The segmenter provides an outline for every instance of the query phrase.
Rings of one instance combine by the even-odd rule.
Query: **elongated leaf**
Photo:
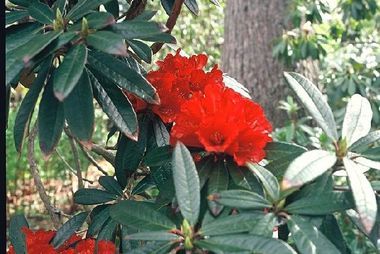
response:
[[[223,218],[219,218],[209,223],[202,225],[201,234],[204,236],[212,236],[230,234],[237,233],[241,233],[250,231],[253,227],[264,215],[259,213],[255,214],[251,213],[249,214],[241,214],[228,216]]]
[[[57,230],[56,234],[52,240],[51,243],[56,249],[60,246],[73,235],[73,233],[81,227],[85,221],[88,215],[88,212],[81,212],[71,218]]]
[[[61,12],[62,13],[64,12],[67,2],[67,0],[58,0],[54,2],[52,6],[53,11],[55,14],[58,8]]]
[[[109,205],[104,205],[104,208],[98,213],[93,217],[87,231],[86,236],[89,237],[95,236],[101,229],[105,223],[110,217],[109,213],[110,207]],[[101,206],[96,206],[99,207]]]
[[[20,107],[16,116],[13,133],[14,137],[14,141],[16,148],[17,152],[21,153],[23,144],[24,137],[25,137],[29,130],[29,126],[30,120],[36,104],[39,96],[43,87],[50,68],[52,58],[49,58],[42,64],[38,73],[37,78],[33,82],[30,89],[22,101]]]
[[[151,166],[160,166],[167,162],[171,160],[172,156],[172,152],[171,146],[167,145],[169,146],[165,146],[154,148],[149,151],[148,150],[146,154],[144,157],[143,161],[144,165]]]
[[[110,214],[113,219],[124,225],[145,231],[166,230],[175,229],[175,224],[164,215],[157,211],[151,206],[143,202],[134,201],[130,200],[124,200],[113,206],[110,210]]]
[[[26,22],[28,23],[17,24],[7,27],[5,31],[6,31],[6,38],[5,42],[6,50],[6,54],[11,51],[11,50],[19,47],[26,43],[34,37],[41,29],[41,25],[35,22]]]
[[[88,205],[100,204],[115,200],[119,197],[116,195],[107,191],[105,191],[98,189],[80,189],[74,193],[74,202],[79,204]]]
[[[294,92],[313,118],[328,136],[334,140],[338,140],[338,135],[336,129],[336,125],[331,109],[324,99],[321,93],[316,86],[311,83],[308,79],[299,74],[291,72],[285,72],[284,75],[289,85]]]
[[[25,236],[25,234],[20,230],[24,227],[29,228],[28,222],[27,221],[23,215],[14,215],[10,218],[9,231],[9,235],[10,241],[14,248],[16,254],[17,253],[23,254],[26,253]]]
[[[316,194],[292,202],[284,208],[289,212],[293,214],[312,215],[325,215],[333,213],[333,212],[342,211],[353,208],[354,204],[351,193],[344,193],[336,191],[332,192],[321,193],[320,195]]]
[[[107,12],[93,12],[95,13],[91,13],[84,18],[86,18],[89,29],[101,29],[115,23],[115,19],[113,15]],[[78,22],[68,28],[69,31],[80,30],[81,30],[82,24],[81,22]]]
[[[72,91],[68,96],[63,102],[65,117],[72,133],[76,137],[80,140],[84,142],[90,142],[93,133],[94,127],[94,110],[92,88],[87,72],[84,70],[80,79]]]
[[[354,143],[361,138],[365,136],[369,133],[371,127],[372,111],[371,106],[368,100],[360,95],[355,93],[351,98],[347,105],[346,109],[346,113],[344,119],[342,127],[342,137],[346,139],[348,148]]]
[[[380,130],[376,130],[367,134],[367,135],[359,139],[350,146],[349,150],[353,151],[362,152],[366,147],[367,146],[379,140],[380,140]]]
[[[155,139],[157,146],[160,147],[164,146],[169,145],[169,141],[170,137],[169,133],[166,127],[162,121],[158,116],[153,122],[153,127]]]
[[[89,76],[93,87],[96,98],[103,110],[119,129],[123,133],[130,138],[136,140],[138,135],[137,130],[137,118],[136,114],[133,109],[131,104],[127,98],[121,92],[114,89],[109,88],[105,89],[99,82],[92,72],[88,71]]]
[[[271,201],[274,202],[278,201],[278,200],[280,196],[280,187],[278,182],[275,176],[272,174],[266,169],[257,164],[254,164],[251,163],[247,164],[248,168],[258,177],[263,185],[264,188]]]
[[[110,218],[108,218],[108,219],[104,224],[102,228],[99,232],[97,237],[97,241],[104,240],[112,241],[113,238],[114,240],[114,234],[118,224],[119,223],[115,221]]]
[[[6,84],[10,84],[10,83],[21,71],[30,60],[40,52],[54,40],[63,32],[61,31],[54,31],[44,34],[38,34],[34,36],[26,43],[21,45],[21,46],[10,51],[6,55]]]
[[[151,10],[144,10],[142,13],[135,18],[134,17],[134,21],[142,20],[146,20],[147,21],[152,19],[157,13],[157,11]]]
[[[6,12],[6,25],[12,24],[13,23],[29,15],[27,11],[20,10],[22,11],[14,11]]]
[[[136,40],[129,40],[127,41],[129,45],[137,55],[138,56],[144,61],[147,63],[151,63],[152,59],[152,51],[150,47],[146,44],[140,41]]]
[[[213,195],[211,198],[217,202],[221,204],[226,206],[247,209],[258,209],[269,208],[273,205],[272,204],[261,196],[253,192],[248,191],[244,190],[227,190]]]
[[[173,243],[171,242],[164,242],[160,241],[154,242],[156,241],[151,241],[144,245],[144,246],[136,248],[133,249],[128,251],[128,254],[143,254],[147,253],[152,254],[165,254],[170,253],[170,251],[172,248]]]
[[[227,162],[227,166],[229,173],[230,176],[232,180],[236,185],[245,188],[243,189],[251,190],[251,187],[243,172],[243,170],[246,170],[246,168],[240,167],[233,162]],[[210,167],[207,167],[206,170],[209,169],[210,171]]]
[[[61,136],[63,130],[64,124],[64,116],[63,105],[54,97],[53,90],[53,86],[52,82],[53,78],[51,76],[45,88],[39,107],[38,118],[38,131],[39,143],[41,151],[47,156],[51,154],[58,142]]]
[[[120,17],[119,16],[119,5],[118,0],[110,0],[112,1],[105,3],[107,4],[104,4],[105,9],[110,13],[112,13],[112,15],[116,18]]]
[[[42,3],[38,1],[36,1],[28,7],[28,11],[31,16],[39,22],[43,24],[52,24],[54,20],[55,16],[53,12],[48,5]]]
[[[182,143],[178,142],[175,147],[173,155],[172,163],[173,167],[173,176],[176,193],[177,200],[181,213],[185,219],[187,219],[193,227],[197,223],[200,207],[200,187],[198,174],[193,160],[191,155],[188,150]]]
[[[266,153],[266,158],[269,160],[278,160],[282,158],[286,158],[293,157],[293,154],[294,155],[298,156],[307,151],[307,149],[301,146],[294,144],[282,142],[271,142],[266,145],[264,149]]]
[[[87,48],[82,44],[72,47],[66,55],[62,63],[58,68],[55,74],[54,81],[54,93],[57,98],[62,101],[69,95],[74,88],[78,82],[83,72],[84,66],[87,60]]]
[[[330,254],[339,254],[340,252],[316,227],[300,217],[295,215],[293,215],[288,221],[288,225],[291,233],[293,237],[298,250],[303,254],[317,253]]]
[[[199,13],[199,8],[196,0],[185,0],[184,2],[186,6],[194,15],[198,15]]]
[[[312,180],[321,175],[334,165],[337,159],[334,153],[321,150],[312,150],[304,153],[300,156],[295,159],[289,166],[285,174],[282,183],[283,190],[288,188],[301,186],[306,183]]]
[[[111,1],[112,0],[100,0],[96,1],[90,0],[80,0],[82,1],[78,1],[68,13],[66,17],[71,20],[75,21],[79,19],[90,12],[94,9],[103,4],[105,4]]]
[[[232,89],[236,92],[249,99],[253,99],[252,98],[249,91],[244,85],[240,83],[235,79],[225,74],[223,74],[223,81],[227,87],[231,88]]]
[[[150,103],[157,104],[159,101],[159,99],[155,89],[142,75],[131,68],[124,62],[113,57],[105,53],[99,52],[90,51],[88,60],[91,67],[95,69],[110,80],[119,86],[125,89]]]
[[[99,184],[104,187],[107,191],[116,195],[121,196],[123,195],[123,191],[119,184],[114,178],[113,176],[103,176],[99,177]]]
[[[250,230],[250,234],[258,235],[270,238],[273,236],[273,231],[274,227],[278,225],[277,217],[275,214],[271,213],[268,213],[259,220],[257,222]]]
[[[353,159],[353,161],[361,165],[366,167],[375,169],[380,170],[380,162],[371,160],[363,157],[357,157]]]
[[[126,239],[133,240],[142,240],[161,241],[171,241],[178,240],[179,238],[179,236],[175,234],[167,232],[168,231],[154,231],[152,232],[142,232],[129,235],[126,236]]]
[[[270,253],[283,254],[297,254],[288,244],[283,241],[276,239],[253,235],[234,234],[232,235],[216,236],[206,240],[195,241],[195,245],[217,253],[265,253],[272,254]]]
[[[212,168],[210,173],[209,178],[207,189],[207,194],[210,195],[216,193],[218,193],[222,191],[227,190],[229,181],[229,178],[228,173],[223,161],[219,160],[216,165],[215,163]],[[212,200],[208,200],[208,206],[211,212],[214,216],[218,216],[221,212],[223,209],[223,205],[222,207],[221,203],[216,203],[216,202]]]
[[[352,161],[347,158],[343,158],[343,162],[348,176],[349,181],[352,191],[356,206],[357,212],[359,213],[361,221],[367,233],[371,233],[370,232],[375,223],[377,211],[377,207],[376,198],[375,194],[369,182],[364,175],[364,174],[359,171],[356,164]]]
[[[338,223],[334,216],[335,215],[327,215],[323,221],[322,225],[320,226],[320,230],[328,239],[330,241],[336,246],[342,254],[350,253],[348,251],[346,240],[345,242],[343,235],[341,231]]]
[[[125,56],[127,55],[126,46],[122,37],[118,34],[108,31],[98,31],[94,33],[92,33],[86,37],[86,41],[88,45],[94,47],[94,48],[109,54],[119,55],[121,56]]]
[[[171,161],[168,161],[161,166],[155,167],[150,167],[151,171],[151,175],[153,180],[157,187],[160,192],[160,196],[161,198],[165,198],[169,201],[173,199],[175,196],[175,190],[172,171],[172,165]]]
[[[9,0],[9,2],[13,3],[13,4],[25,7],[27,7],[37,1],[38,0]]]
[[[371,160],[380,161],[380,147],[374,147],[376,148],[372,148],[365,151],[361,153],[361,156]]]

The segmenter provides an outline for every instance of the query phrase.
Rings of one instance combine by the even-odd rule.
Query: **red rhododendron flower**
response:
[[[95,249],[96,241],[95,239],[88,238],[90,239],[85,239],[78,243],[75,248],[75,253],[78,254],[91,254],[95,253]],[[116,250],[116,249],[115,245],[111,242],[110,241],[100,240],[97,245],[97,253],[100,254],[115,254]]]
[[[267,142],[271,141],[269,134],[272,129],[271,125],[265,116],[261,106],[254,102],[242,96],[231,89],[221,85],[210,83],[205,86],[203,94],[200,94],[185,102],[181,107],[181,111],[176,120],[171,132],[171,143],[174,144],[178,140],[189,146],[204,148],[207,152],[225,153],[233,156],[238,165],[244,165],[247,161],[258,162],[264,158],[265,154],[263,149]]]

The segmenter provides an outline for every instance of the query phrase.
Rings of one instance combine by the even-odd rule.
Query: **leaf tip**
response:
[[[60,92],[54,92],[55,97],[61,102],[64,102],[62,101],[66,98],[65,97],[64,93]]]

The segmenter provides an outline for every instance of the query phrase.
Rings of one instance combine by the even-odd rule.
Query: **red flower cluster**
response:
[[[74,234],[67,240],[57,249],[56,249],[49,243],[55,235],[57,231],[47,231],[41,230],[33,231],[26,227],[22,227],[22,231],[25,235],[25,243],[26,249],[28,254],[91,254],[95,254],[96,244],[96,240],[91,238],[87,239],[82,239],[82,237],[78,235]],[[112,242],[108,241],[100,240],[97,246],[97,254],[115,254],[116,250],[115,246]],[[14,248],[11,244],[7,253],[8,254],[15,254]]]
[[[187,146],[204,148],[207,152],[225,153],[231,155],[239,165],[244,165],[247,161],[258,162],[264,158],[265,154],[263,148],[272,139],[268,136],[272,129],[271,125],[267,119],[260,105],[246,98],[224,85],[222,72],[218,69],[217,64],[209,73],[203,70],[207,62],[207,56],[203,54],[193,56],[189,58],[181,56],[179,49],[174,56],[170,54],[163,60],[157,63],[160,69],[148,73],[147,78],[157,90],[161,101],[160,105],[150,105],[153,112],[158,115],[166,123],[174,123],[171,133],[171,145],[180,140]],[[128,95],[137,111],[145,109],[148,105],[134,96]]]

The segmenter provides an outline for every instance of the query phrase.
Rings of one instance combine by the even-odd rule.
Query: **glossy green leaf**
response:
[[[86,18],[89,29],[101,29],[115,23],[116,21],[114,17],[111,13],[105,12],[96,12],[88,14],[85,18]],[[82,26],[82,22],[78,22],[68,28],[69,31],[76,30],[81,30]]]
[[[50,155],[54,150],[61,136],[63,130],[64,124],[64,114],[63,105],[55,97],[53,91],[53,82],[52,84],[53,77],[50,77],[48,83],[45,87],[39,107],[38,116],[38,129],[39,145],[41,150],[45,156]]]
[[[119,129],[122,133],[132,139],[136,140],[138,135],[137,130],[137,118],[136,114],[133,109],[131,104],[126,97],[120,90],[115,88],[113,89],[107,86],[103,87],[99,82],[97,78],[91,73],[93,72],[88,71],[89,76],[92,84],[95,97],[103,110],[107,115]]]
[[[110,214],[113,219],[124,225],[138,229],[144,231],[167,230],[174,229],[175,225],[172,221],[149,205],[144,202],[128,200],[124,200],[113,206],[110,210]]]
[[[217,236],[204,240],[196,241],[195,245],[217,253],[264,253],[273,254],[271,253],[282,254],[297,254],[288,244],[283,241],[277,239],[269,238],[261,236],[253,235],[234,234],[232,235]]]
[[[339,250],[313,225],[308,222],[299,216],[293,215],[288,221],[288,226],[298,250],[300,253],[305,254],[315,253],[316,254],[320,253],[327,254],[340,254]]]
[[[266,145],[264,149],[266,153],[266,158],[269,160],[277,160],[281,158],[291,157],[294,155],[298,156],[307,151],[307,149],[301,146],[294,144],[283,142],[271,142]]]
[[[118,195],[111,193],[110,192],[98,189],[80,189],[74,193],[74,202],[79,204],[88,205],[100,204],[115,200],[118,198]]]
[[[29,129],[30,120],[37,102],[39,96],[45,83],[50,67],[52,58],[48,58],[40,67],[40,69],[36,78],[33,82],[28,92],[22,101],[16,116],[15,121],[13,133],[15,146],[18,153],[21,153],[23,144],[23,140],[28,133]]]
[[[86,37],[87,46],[88,45],[94,48],[109,54],[124,56],[126,56],[127,55],[126,46],[122,37],[118,34],[108,31],[98,31],[94,33],[92,33]]]
[[[122,88],[123,88],[152,104],[157,104],[159,100],[156,90],[142,75],[131,68],[124,62],[107,54],[100,52],[90,51],[88,59],[91,67],[95,69],[110,80]]]
[[[107,219],[107,220],[102,227],[102,228],[99,232],[97,237],[97,241],[103,240],[112,241],[114,238],[114,234],[118,224],[119,223],[115,221],[110,218]]]
[[[170,253],[170,251],[172,248],[173,243],[171,242],[164,242],[164,243],[161,241],[154,242],[156,241],[150,241],[152,242],[147,242],[144,246],[133,249],[128,251],[128,254],[143,254],[147,253],[152,254],[165,254]]]
[[[51,241],[51,244],[56,248],[60,247],[63,243],[67,240],[82,226],[86,219],[88,215],[88,212],[82,212],[78,214],[77,214],[71,218],[60,227],[57,231],[54,237]]]
[[[38,1],[37,1],[30,5],[29,4],[28,11],[29,13],[34,19],[43,24],[52,24],[55,18],[55,16],[52,9],[47,5]]]
[[[170,160],[162,165],[157,167],[150,167],[151,171],[151,175],[153,180],[157,187],[160,192],[160,197],[165,198],[168,200],[172,200],[175,196],[175,191],[172,170],[172,164]]]
[[[108,12],[112,14],[115,18],[118,18],[119,16],[119,4],[118,0],[112,0],[103,5],[107,11]]]
[[[258,235],[270,238],[273,236],[273,231],[274,227],[278,225],[277,217],[275,214],[271,213],[268,213],[259,220],[257,222],[250,230],[250,234]]]
[[[123,195],[123,191],[119,184],[115,179],[113,176],[100,176],[98,182],[99,180],[99,184],[103,187],[109,192],[119,196],[121,196]]]
[[[37,0],[10,0],[8,1],[16,5],[24,7],[27,7],[35,2],[39,1]]]
[[[196,0],[185,0],[184,2],[186,6],[194,15],[198,15],[199,13],[199,8]]]
[[[275,202],[279,200],[280,194],[280,187],[278,182],[276,178],[273,174],[263,167],[257,164],[248,163],[247,165],[250,170],[259,178],[269,198],[272,202]]]
[[[365,151],[361,153],[361,156],[371,160],[380,161],[380,147],[376,147],[374,148],[368,149]]]
[[[353,159],[352,160],[358,164],[366,167],[375,169],[380,170],[380,162],[368,159],[360,156]]]
[[[347,247],[347,244],[344,238],[338,223],[334,216],[330,214],[326,216],[321,225],[319,229],[325,235],[328,240],[332,242],[335,246],[341,253],[341,254],[345,254],[349,253],[349,251]]]
[[[369,133],[371,127],[372,111],[371,106],[368,100],[360,95],[355,93],[351,98],[346,107],[346,112],[342,126],[342,137],[346,139],[348,148],[350,146],[361,138],[365,136]]]
[[[67,4],[67,0],[57,0],[53,3],[52,8],[54,13],[56,13],[57,9],[58,9],[62,12],[60,13],[64,13],[65,8]]]
[[[24,227],[29,228],[28,222],[24,216],[25,215],[15,214],[17,215],[13,215],[10,219],[9,226],[9,237],[10,241],[14,248],[16,254],[17,253],[23,254],[26,253],[25,236],[23,232],[20,230]]]
[[[73,135],[83,142],[90,142],[91,140],[94,128],[94,118],[95,120],[94,111],[93,98],[92,87],[87,72],[83,71],[80,79],[72,91],[63,102],[65,118]]]
[[[19,20],[24,18],[29,15],[27,11],[22,10],[18,11],[17,10],[15,11],[6,12],[5,22],[7,26],[8,25],[14,23]]]
[[[380,130],[376,130],[367,134],[367,135],[359,139],[352,144],[349,148],[349,150],[358,152],[362,152],[363,150],[367,148],[367,146],[375,142],[380,140]]]
[[[359,213],[361,221],[363,225],[366,232],[369,233],[375,224],[377,212],[377,208],[376,197],[370,183],[367,179],[364,174],[360,172],[356,163],[347,158],[343,158],[343,162],[348,176],[350,187],[351,187],[356,206],[357,212]]]
[[[6,57],[6,84],[9,84],[21,71],[30,60],[40,52],[60,35],[62,31],[57,32],[53,31],[45,34],[37,34],[34,36],[27,42],[19,47],[7,52]]]
[[[6,28],[5,33],[6,31],[6,38],[5,42],[6,54],[11,51],[11,50],[19,47],[26,43],[34,37],[40,30],[41,32],[41,25],[35,22],[26,22],[28,23],[24,23],[12,25]]]
[[[142,20],[146,20],[146,21],[150,20],[156,15],[158,11],[154,10],[144,10],[143,12],[134,19],[134,21]]]
[[[172,156],[172,152],[171,146],[167,145],[167,146],[158,147],[154,148],[149,151],[148,150],[146,154],[144,157],[143,161],[144,165],[151,166],[160,166],[167,162],[171,160]]]
[[[213,221],[202,226],[200,231],[202,236],[210,236],[230,234],[237,233],[249,232],[254,226],[264,215],[262,214],[248,213],[250,214],[243,214],[233,215],[217,219]]]
[[[179,235],[174,234],[166,231],[155,231],[151,232],[142,232],[129,235],[126,236],[126,239],[131,240],[141,240],[160,241],[173,241],[178,240],[180,239]]]
[[[338,140],[337,127],[331,109],[327,103],[323,98],[322,94],[314,84],[310,81],[301,75],[293,72],[285,72],[284,75],[290,87],[294,92],[313,118],[328,136],[334,140]]]
[[[84,16],[90,12],[94,9],[103,4],[105,4],[111,1],[112,0],[100,0],[96,1],[90,0],[81,0],[76,3],[68,13],[66,17],[67,18],[71,20],[75,21],[79,19]]]
[[[227,190],[219,193],[213,194],[212,199],[221,204],[226,206],[247,209],[258,209],[269,208],[273,205],[261,196],[253,192],[244,190]]]
[[[77,84],[81,77],[84,69],[84,66],[87,60],[87,48],[82,44],[80,44],[71,48],[65,56],[63,62],[61,63],[56,71],[54,78],[54,93],[57,98],[62,101],[68,96]]]
[[[158,116],[153,122],[153,127],[155,140],[158,147],[169,145],[169,141],[170,137],[169,133],[166,127],[162,121]]]
[[[198,219],[200,207],[200,187],[198,174],[192,157],[190,153],[186,147],[182,143],[178,142],[175,147],[173,154],[172,164],[173,166],[173,176],[177,200],[181,213],[185,219],[187,219],[192,226],[196,224]]]
[[[227,161],[227,166],[230,176],[232,180],[236,185],[248,190],[252,190],[261,194],[259,187],[260,187],[260,184],[256,177],[252,172],[248,171],[246,167],[240,167],[233,161]],[[208,168],[209,172],[211,169],[209,166]]]
[[[93,217],[87,231],[86,236],[87,237],[92,237],[96,235],[101,229],[105,223],[110,217],[109,213],[110,207],[109,205],[104,205],[102,210],[94,216]],[[95,209],[93,209],[92,213],[93,213]],[[101,206],[96,206],[99,207]]]
[[[304,153],[300,156],[295,159],[289,166],[284,176],[282,183],[282,188],[285,189],[301,186],[306,183],[312,180],[321,175],[329,169],[335,164],[337,159],[334,153],[326,151],[320,150],[313,150]]]
[[[152,51],[150,47],[146,44],[140,41],[136,40],[129,40],[127,41],[129,45],[139,58],[140,58],[147,63],[151,63],[152,59]]]
[[[229,177],[228,172],[224,164],[224,162],[219,160],[211,170],[207,187],[207,194],[210,195],[216,193],[218,193],[222,191],[227,190],[229,182]],[[208,206],[212,214],[215,216],[219,215],[223,209],[223,207],[220,203],[216,203],[216,202],[212,200],[208,200]]]

